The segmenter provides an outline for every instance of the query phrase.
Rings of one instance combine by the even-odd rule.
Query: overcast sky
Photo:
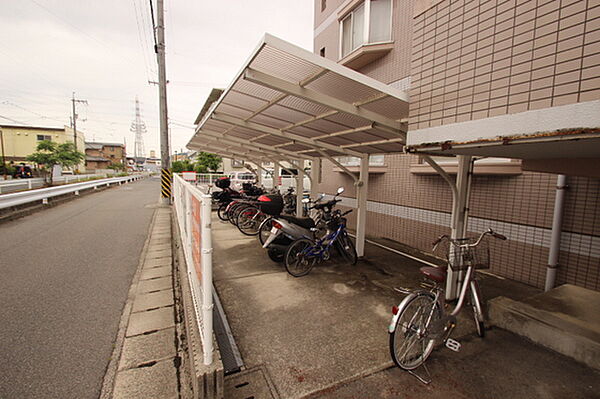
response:
[[[69,124],[72,91],[78,98],[88,100],[88,105],[78,105],[78,129],[84,132],[87,141],[126,142],[129,154],[133,152],[134,135],[129,129],[135,115],[135,96],[140,98],[143,119],[148,129],[145,139],[146,153],[154,149],[159,155],[158,91],[156,86],[148,84],[148,80],[158,81],[156,59],[153,49],[149,0],[5,0],[0,9],[0,96],[0,124],[22,124],[59,127]],[[313,0],[165,0],[165,11],[169,116],[171,131],[171,151],[183,149],[193,133],[192,125],[211,88],[227,86],[262,37],[267,32],[312,51]]]

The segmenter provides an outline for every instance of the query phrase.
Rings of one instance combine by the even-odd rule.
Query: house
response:
[[[114,164],[121,164],[125,165],[126,159],[125,146],[120,143],[85,142],[86,162],[86,166],[89,171],[100,170],[104,170],[109,169],[110,166]]]
[[[55,127],[27,126],[21,125],[0,125],[0,131],[2,132],[4,157],[7,163],[12,164],[17,164],[26,161],[27,156],[35,152],[39,142],[43,140],[50,140],[58,143],[73,142],[74,138],[74,132],[72,128],[65,126],[61,128]],[[77,149],[81,151],[84,149],[85,137],[83,132],[77,131]],[[85,164],[80,164],[77,169],[80,171],[85,171]]]

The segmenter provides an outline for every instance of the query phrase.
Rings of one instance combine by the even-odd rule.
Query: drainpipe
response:
[[[550,247],[546,277],[545,286],[545,291],[549,291],[550,289],[554,288],[556,279],[556,272],[558,267],[558,263],[560,248],[562,224],[565,192],[567,187],[566,182],[566,175],[560,174],[557,178],[556,194],[555,201],[552,227]]]

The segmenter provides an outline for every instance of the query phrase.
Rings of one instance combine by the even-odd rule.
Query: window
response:
[[[321,12],[323,12],[326,8],[326,0],[321,0]]]
[[[51,135],[37,135],[37,141],[41,141],[46,140],[50,141],[51,139]]]
[[[324,47],[320,49],[319,53],[321,57],[325,57],[325,47]]]
[[[341,57],[344,57],[359,47],[365,44],[373,44],[391,41],[392,4],[390,0],[366,0],[361,4],[348,14],[341,22]]]
[[[243,167],[244,165],[244,161],[242,160],[240,160],[232,159],[232,167]]]
[[[342,157],[336,157],[337,161],[344,166],[360,166],[360,158],[356,157],[348,156]],[[369,155],[369,166],[384,166],[384,155]]]

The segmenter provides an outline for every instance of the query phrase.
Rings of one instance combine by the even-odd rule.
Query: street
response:
[[[132,279],[137,267],[159,193],[159,182],[154,179],[147,179],[90,195],[14,221],[0,225],[0,343],[0,398],[95,398],[99,395],[103,377],[111,355],[122,311]]]

